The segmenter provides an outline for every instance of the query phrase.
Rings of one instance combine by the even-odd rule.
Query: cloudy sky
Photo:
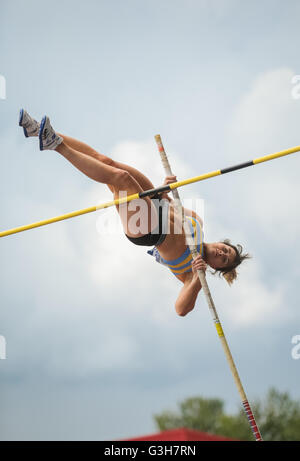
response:
[[[0,0],[0,149],[1,156],[0,183],[1,231],[108,201],[112,196],[106,187],[85,177],[55,151],[39,152],[37,139],[25,139],[18,125],[18,110],[23,107],[40,120],[46,113],[57,130],[83,140],[105,154],[142,170],[158,187],[165,179],[153,136],[160,132],[175,173],[181,179],[239,163],[300,144],[299,53],[299,2],[293,1],[262,0],[245,3],[237,0],[89,0],[80,3],[67,0],[54,1],[44,9],[37,0]],[[174,303],[181,287],[173,275],[146,254],[147,249],[134,246],[121,234],[115,209],[106,210],[1,239],[1,289],[0,334],[6,341],[6,360],[0,360],[0,439],[5,440],[109,440],[146,434],[156,431],[153,415],[167,409],[175,410],[179,401],[192,396],[218,397],[224,400],[229,413],[240,409],[238,396],[203,295],[199,295],[195,309],[183,319],[175,314]],[[300,360],[292,359],[292,337],[300,334],[298,282],[299,278],[300,190],[299,181],[300,155],[296,154],[180,189],[182,198],[204,200],[206,242],[211,242],[228,237],[235,243],[240,243],[254,257],[240,267],[238,280],[230,289],[224,281],[207,273],[207,280],[249,400],[263,397],[272,385],[300,400],[299,380]]]

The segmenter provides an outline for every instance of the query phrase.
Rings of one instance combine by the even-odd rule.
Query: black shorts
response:
[[[157,227],[151,232],[140,237],[131,237],[125,234],[128,239],[136,245],[145,246],[157,246],[161,244],[165,240],[167,233],[168,225],[167,227],[168,221],[168,210],[169,202],[166,198],[161,200],[161,194],[157,194],[150,199],[157,199],[153,202],[156,207],[159,217],[159,222]]]

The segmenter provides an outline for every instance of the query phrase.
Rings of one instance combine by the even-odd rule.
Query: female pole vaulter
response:
[[[171,271],[183,284],[175,304],[175,309],[178,315],[184,316],[194,308],[198,294],[202,287],[196,270],[206,270],[209,265],[231,285],[237,277],[236,267],[251,256],[243,254],[241,245],[233,246],[228,238],[222,242],[204,243],[201,218],[193,211],[184,208],[185,215],[191,227],[191,232],[199,253],[198,257],[193,261],[189,248],[186,243],[184,231],[182,227],[182,219],[175,210],[172,199],[165,192],[149,197],[140,198],[128,203],[116,205],[126,237],[133,243],[137,245],[154,247],[148,253],[155,256],[156,260],[168,267]],[[54,150],[59,153],[84,174],[93,180],[107,185],[115,199],[136,193],[154,189],[152,182],[143,174],[133,167],[116,161],[109,157],[99,153],[87,144],[65,135],[54,131],[47,116],[39,123],[23,109],[20,110],[19,124],[23,129],[26,137],[39,137],[40,150]],[[176,176],[167,176],[164,181],[165,185],[176,181]],[[138,226],[136,218],[138,207],[140,211]]]

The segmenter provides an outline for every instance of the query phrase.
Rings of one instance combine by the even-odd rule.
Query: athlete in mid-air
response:
[[[171,271],[183,284],[175,304],[177,315],[184,316],[193,309],[201,286],[197,270],[206,271],[208,265],[225,278],[230,285],[237,277],[236,268],[243,260],[249,258],[249,254],[242,254],[242,247],[232,245],[228,239],[221,242],[208,243],[204,242],[202,228],[203,224],[201,219],[194,211],[184,208],[186,218],[190,225],[192,236],[199,252],[197,258],[193,261],[189,248],[186,243],[185,236],[182,226],[182,220],[174,206],[173,200],[164,192],[151,197],[139,198],[127,203],[116,205],[126,237],[134,244],[153,247],[148,253],[156,257],[157,261],[168,267]],[[79,170],[91,179],[107,185],[113,194],[115,200],[124,195],[125,190],[128,196],[155,188],[152,182],[143,174],[133,167],[115,160],[98,152],[86,144],[68,136],[54,131],[47,116],[39,123],[23,109],[20,110],[19,124],[23,129],[26,137],[35,136],[39,138],[40,150],[54,150],[61,154]],[[165,185],[176,181],[176,176],[167,176],[164,181]],[[139,211],[139,226],[135,220],[137,207]]]

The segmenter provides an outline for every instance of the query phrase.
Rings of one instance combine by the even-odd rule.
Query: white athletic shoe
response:
[[[54,150],[57,146],[63,142],[63,138],[56,134],[52,126],[51,126],[49,117],[45,116],[44,117],[41,122],[39,132],[40,150]]]
[[[25,137],[29,137],[38,136],[39,132],[40,124],[34,119],[29,115],[25,109],[21,109],[20,111],[19,118],[19,126],[23,127],[23,129]]]

